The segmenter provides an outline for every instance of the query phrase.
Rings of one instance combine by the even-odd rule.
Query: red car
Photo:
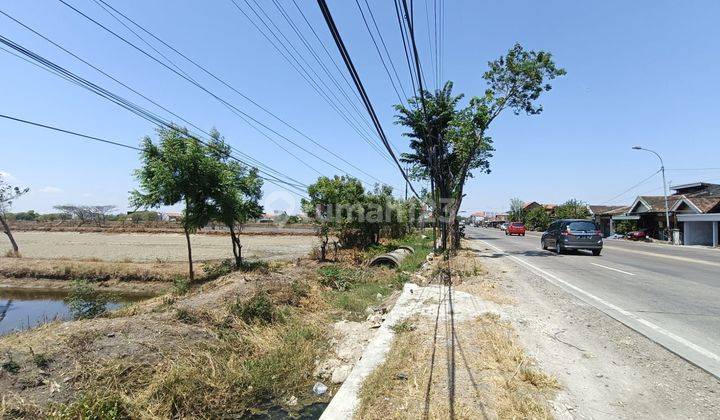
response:
[[[647,231],[643,229],[643,230],[632,231],[628,233],[627,232],[626,238],[630,240],[636,240],[634,241],[642,240],[646,240],[647,238]]]
[[[518,235],[525,236],[526,229],[523,223],[515,222],[509,224],[505,232],[507,236],[508,235]]]

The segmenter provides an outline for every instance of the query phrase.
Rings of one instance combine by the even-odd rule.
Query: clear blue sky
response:
[[[546,112],[538,116],[504,114],[491,129],[497,151],[492,161],[493,174],[477,176],[468,183],[465,210],[505,210],[511,197],[542,202],[561,202],[572,197],[596,204],[604,203],[659,168],[654,156],[629,148],[636,143],[659,151],[670,169],[720,167],[718,53],[720,2],[614,1],[583,3],[572,1],[446,1],[445,78],[455,81],[456,90],[471,95],[484,91],[482,75],[488,61],[497,57],[518,41],[528,48],[548,50],[568,72],[542,100]],[[228,0],[195,1],[107,1],[318,141],[402,192],[401,177],[395,168],[380,158],[298,75]],[[104,32],[55,0],[1,3],[0,8],[203,128],[217,127],[234,146],[301,182],[310,183],[318,175],[255,132],[217,101]],[[13,181],[31,187],[32,193],[17,202],[14,210],[50,211],[53,205],[65,203],[115,204],[124,209],[134,182],[130,173],[138,166],[137,153],[0,119],[0,171],[10,174]],[[0,112],[134,145],[145,135],[154,133],[151,125],[132,114],[61,79],[0,51]],[[353,1],[329,0],[330,7],[387,133],[400,150],[407,150],[399,127],[392,125],[395,97]],[[95,82],[151,108],[149,104],[0,15],[1,34]],[[370,1],[405,86],[410,87],[391,1]],[[222,97],[287,134],[290,138],[331,159],[303,138],[281,126],[236,95],[189,66],[187,71]],[[67,1],[141,45],[138,41],[91,0]],[[720,181],[720,170],[670,170],[667,175],[672,184],[700,180]],[[334,56],[338,58],[314,0],[297,0]],[[430,66],[423,0],[416,0],[418,35],[426,69]],[[637,193],[660,194],[661,183],[659,175],[613,202],[629,203]],[[290,196],[267,184],[268,208],[284,207]],[[302,47],[269,0],[262,5],[298,46]],[[304,162],[331,176],[338,171],[294,149]],[[309,39],[313,39],[290,0],[280,0]]]

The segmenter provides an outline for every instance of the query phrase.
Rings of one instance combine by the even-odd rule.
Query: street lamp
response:
[[[660,160],[663,184],[664,199],[665,207],[666,229],[668,237],[668,241],[671,241],[670,232],[670,223],[669,214],[668,199],[667,186],[665,178],[665,172],[664,163],[660,155],[656,152],[652,150],[644,148],[640,146],[633,146],[632,149],[637,150],[641,150],[646,151],[652,153]]]

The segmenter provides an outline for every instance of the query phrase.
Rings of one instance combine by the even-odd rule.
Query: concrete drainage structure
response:
[[[370,261],[369,266],[376,266],[385,265],[393,267],[398,267],[403,260],[409,255],[414,254],[414,249],[409,246],[402,246],[388,253],[382,254],[377,256]]]

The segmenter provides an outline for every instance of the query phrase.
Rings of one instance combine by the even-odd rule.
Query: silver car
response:
[[[595,257],[600,255],[603,245],[603,240],[602,233],[596,224],[592,220],[572,219],[563,219],[552,222],[541,238],[541,246],[543,250],[554,249],[557,254],[561,254],[568,250],[578,250],[583,249],[590,250]]]

